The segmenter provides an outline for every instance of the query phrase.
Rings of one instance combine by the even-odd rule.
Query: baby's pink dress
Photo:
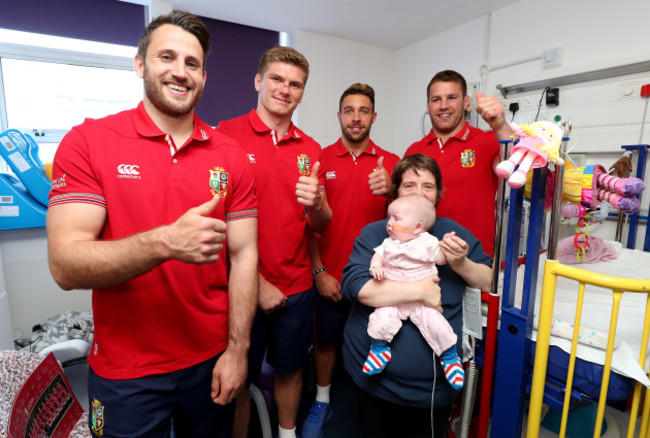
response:
[[[408,318],[414,323],[437,356],[457,343],[457,337],[447,320],[438,311],[419,303],[411,303],[392,306],[378,307],[370,316],[367,332],[372,339],[391,341],[402,325],[402,321]],[[438,239],[427,232],[423,232],[414,239],[404,242],[386,238],[381,245],[374,249],[375,253],[381,256],[386,279],[400,281],[416,281],[438,274],[434,261],[438,250]]]

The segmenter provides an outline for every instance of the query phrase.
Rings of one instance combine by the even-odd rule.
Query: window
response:
[[[133,71],[133,58],[137,49],[132,47],[0,29],[0,130],[17,129],[31,135],[39,145],[39,156],[43,162],[51,162],[60,140],[70,128],[82,122],[86,118],[97,118],[136,106],[142,98],[142,82]]]

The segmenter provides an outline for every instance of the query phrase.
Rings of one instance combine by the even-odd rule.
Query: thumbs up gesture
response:
[[[384,157],[380,156],[377,160],[377,166],[375,170],[369,175],[369,187],[373,195],[382,196],[390,196],[393,189],[392,182],[387,170],[383,166]]]
[[[495,96],[485,96],[480,92],[476,92],[476,112],[481,115],[485,122],[489,124],[492,130],[497,131],[501,129],[506,125],[505,116],[505,111],[503,106]]]
[[[304,175],[300,176],[296,185],[296,194],[298,203],[309,208],[318,208],[322,202],[322,198],[320,194],[318,174],[320,167],[320,162],[316,162],[312,167],[309,177]]]
[[[167,246],[170,252],[170,258],[194,264],[208,264],[217,261],[225,239],[226,225],[223,221],[210,216],[218,207],[221,198],[216,194],[212,199],[196,207],[191,208],[173,223],[165,227],[165,235],[163,241]]]

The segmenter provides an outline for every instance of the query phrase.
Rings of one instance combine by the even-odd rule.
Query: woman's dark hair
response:
[[[399,191],[404,173],[411,169],[419,175],[419,171],[428,171],[433,175],[436,185],[437,193],[435,205],[437,205],[442,196],[444,190],[441,171],[436,161],[430,157],[424,154],[419,153],[412,155],[406,156],[397,163],[392,172],[393,194],[393,200],[398,197]]]

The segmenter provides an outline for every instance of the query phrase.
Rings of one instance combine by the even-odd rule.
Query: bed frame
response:
[[[552,386],[547,384],[546,374],[556,277],[561,276],[578,280],[583,293],[585,283],[612,289],[614,305],[612,321],[616,321],[619,301],[623,291],[648,294],[642,351],[647,351],[650,320],[650,280],[631,280],[595,274],[578,268],[561,265],[556,261],[563,169],[558,167],[554,177],[555,187],[549,239],[548,259],[545,263],[542,301],[532,379],[530,374],[534,309],[542,238],[547,168],[535,169],[533,177],[528,234],[525,252],[527,256],[523,282],[523,295],[520,308],[515,305],[515,292],[519,246],[522,223],[523,188],[511,190],[508,218],[503,290],[501,306],[501,328],[496,336],[497,347],[493,401],[489,403],[491,385],[490,381],[491,373],[486,362],[482,392],[488,390],[487,394],[482,393],[478,438],[486,436],[487,421],[491,405],[491,436],[520,438],[522,430],[527,394],[531,393],[527,437],[538,437],[543,402],[562,407],[563,414],[560,437],[565,435],[570,398],[580,396],[572,387],[579,323],[575,325],[573,345],[565,387],[551,392]],[[599,437],[605,407],[616,324],[611,324],[610,337],[593,437]],[[622,149],[638,151],[637,177],[643,177],[648,145],[632,145]],[[642,388],[638,382],[635,389],[630,418],[630,438],[633,432]],[[650,400],[645,400],[640,437],[649,437]],[[639,215],[631,216],[627,247],[633,249]],[[646,227],[645,251],[650,250],[650,227]],[[578,323],[582,304],[579,300],[576,318]],[[561,146],[564,152],[568,138],[564,138]],[[499,194],[496,203],[502,203],[503,192]],[[491,340],[488,328],[486,351]],[[645,364],[646,359],[643,353],[639,364]],[[490,307],[488,319],[496,313]],[[495,266],[500,255],[495,251]]]

